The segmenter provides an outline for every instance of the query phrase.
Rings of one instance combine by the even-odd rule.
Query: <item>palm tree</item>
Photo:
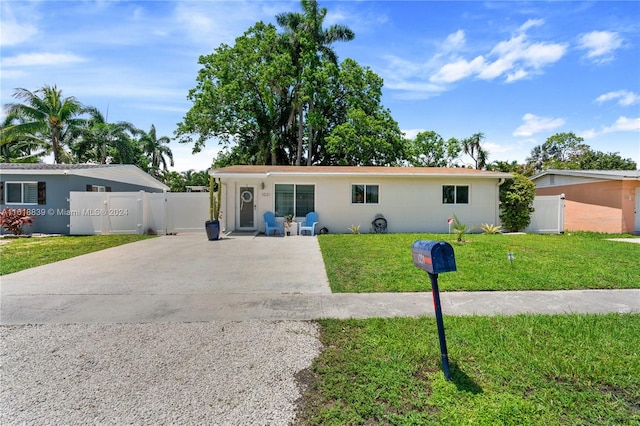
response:
[[[18,116],[21,122],[14,126],[14,131],[22,135],[28,135],[33,140],[39,142],[46,151],[53,152],[55,164],[59,164],[65,156],[63,145],[70,130],[84,123],[84,119],[78,117],[86,111],[82,104],[73,97],[62,98],[62,91],[55,86],[46,86],[33,92],[23,88],[17,88],[12,96],[24,102],[8,104],[8,114]]]
[[[158,138],[156,135],[156,130],[154,125],[151,125],[151,128],[149,132],[139,131],[140,136],[139,141],[142,147],[144,153],[147,157],[149,161],[149,168],[148,172],[155,177],[160,177],[160,167],[162,164],[162,170],[167,170],[167,161],[165,156],[169,158],[171,167],[174,165],[173,155],[171,149],[166,145],[170,143],[170,138],[165,136]]]
[[[71,148],[79,161],[94,161],[103,164],[109,162],[129,164],[134,163],[134,155],[131,137],[140,132],[131,123],[122,121],[114,123],[108,123],[104,115],[98,110],[94,108],[88,108],[87,111],[91,114],[91,118],[87,121],[87,125],[77,131],[77,141]]]
[[[488,160],[489,152],[481,146],[482,141],[485,137],[483,133],[477,133],[472,136],[468,138],[462,140],[462,144],[463,152],[471,157],[474,161],[476,169],[482,169],[486,167]]]
[[[322,25],[327,13],[327,9],[318,7],[317,0],[301,0],[303,13],[292,12],[281,14],[276,16],[277,23],[285,29],[285,40],[289,44],[293,63],[296,68],[297,76],[297,81],[295,89],[294,106],[298,116],[298,145],[296,165],[300,165],[301,160],[304,118],[304,109],[308,106],[308,114],[314,114],[314,96],[318,89],[318,84],[315,80],[315,74],[323,59],[337,65],[337,55],[330,46],[337,41],[349,41],[354,39],[355,35],[352,30],[345,26],[339,25],[333,25],[325,30]],[[308,144],[307,166],[312,164],[313,133],[313,125],[308,124]],[[292,116],[289,123],[294,121]]]
[[[0,125],[0,162],[36,162],[38,158],[45,154],[42,151],[38,152],[38,145],[27,135],[22,135],[16,130],[16,126],[21,121],[14,115],[7,115]]]

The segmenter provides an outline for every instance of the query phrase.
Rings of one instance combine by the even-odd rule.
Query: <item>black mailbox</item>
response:
[[[412,255],[415,266],[431,274],[439,274],[439,273],[456,271],[456,266],[454,252],[452,246],[448,243],[442,241],[416,240],[412,246]]]

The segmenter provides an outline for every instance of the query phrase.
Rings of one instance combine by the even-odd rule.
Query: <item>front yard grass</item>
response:
[[[511,317],[445,317],[452,382],[445,381],[441,368],[437,331],[434,319],[429,317],[358,320],[321,320],[321,338],[325,348],[302,379],[310,384],[298,410],[297,423],[307,425],[344,425],[375,424],[412,425],[448,424],[453,425],[543,425],[636,425],[640,423],[640,314],[612,314],[608,315],[523,315]]]
[[[427,274],[414,266],[411,255],[411,246],[416,239],[445,241],[453,245],[458,271],[439,275],[439,286],[442,291],[552,290],[583,289],[619,289],[640,287],[640,269],[637,264],[640,257],[640,244],[609,241],[605,239],[620,236],[588,233],[576,233],[569,235],[490,235],[478,234],[464,235],[466,242],[456,243],[454,235],[440,234],[400,234],[322,235],[318,237],[332,291],[353,293],[368,292],[407,292],[430,291],[430,283]],[[511,265],[506,254],[511,250],[515,258]]]
[[[146,235],[96,235],[94,236],[62,236],[56,237],[4,239],[0,245],[0,275],[3,275],[85,254],[96,251],[153,237]]]

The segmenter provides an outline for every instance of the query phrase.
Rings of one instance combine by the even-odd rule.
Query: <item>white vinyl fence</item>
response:
[[[526,228],[526,232],[537,233],[558,234],[564,232],[564,214],[565,198],[563,193],[562,195],[546,196],[536,196],[534,200],[533,206],[535,210],[532,215],[530,225]]]
[[[149,193],[142,191],[138,192],[70,192],[70,235],[115,234],[142,234],[152,232],[163,234],[168,234],[182,232],[196,232],[204,230],[204,223],[208,218],[208,193]]]

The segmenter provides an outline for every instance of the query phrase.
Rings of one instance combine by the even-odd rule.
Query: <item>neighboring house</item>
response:
[[[565,216],[564,223],[567,231],[589,231],[611,233],[640,233],[640,171],[564,170],[548,170],[530,178],[536,185],[536,195],[565,195]]]
[[[350,227],[360,225],[360,232],[366,233],[371,232],[371,224],[377,214],[382,214],[387,221],[388,232],[422,232],[447,233],[449,229],[448,220],[454,214],[463,222],[474,226],[484,223],[499,224],[499,185],[512,176],[508,173],[483,171],[459,168],[382,167],[301,166],[231,166],[210,172],[213,176],[222,180],[224,195],[222,207],[223,225],[227,230],[265,231],[263,213],[272,211],[279,217],[292,213],[300,222],[309,211],[316,211],[319,216],[318,229],[325,227],[332,233],[348,233]]]
[[[35,219],[32,226],[25,226],[25,233],[49,233],[68,234],[70,221],[70,191],[108,192],[166,192],[168,187],[134,165],[63,164],[46,164],[0,163],[0,208],[27,209]]]

